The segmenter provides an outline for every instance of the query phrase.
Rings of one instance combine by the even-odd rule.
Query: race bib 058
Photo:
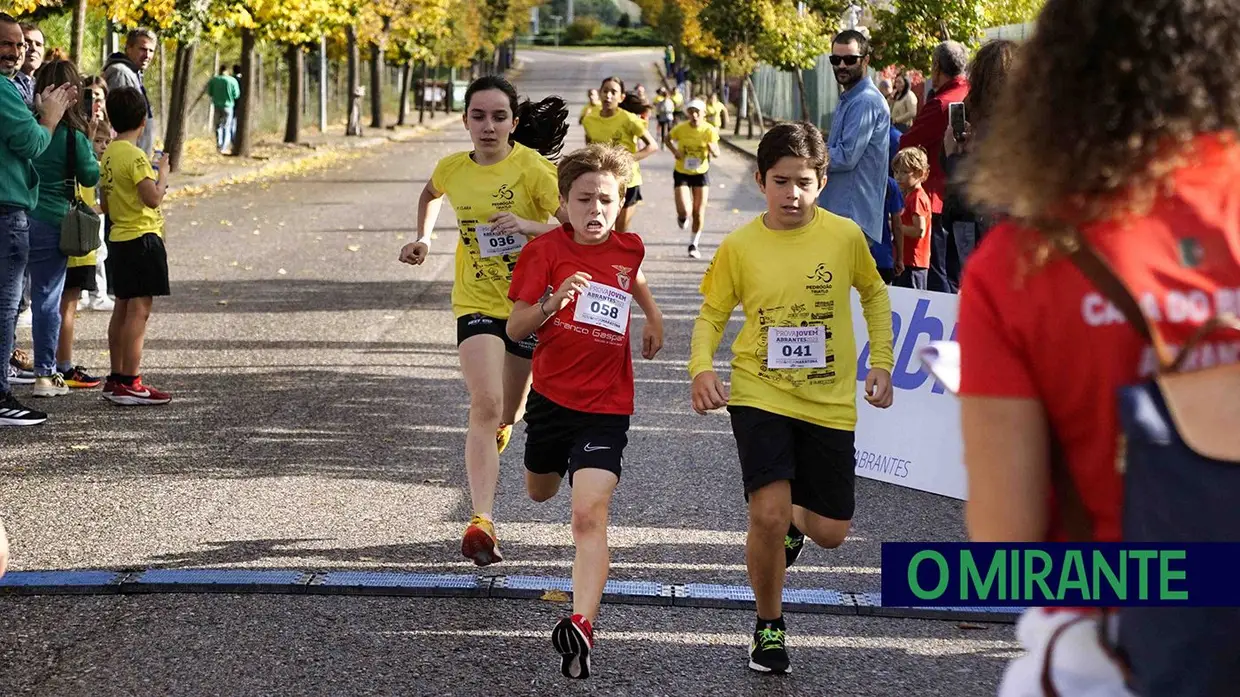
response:
[[[629,293],[610,286],[590,282],[585,291],[577,297],[574,318],[576,322],[606,329],[622,335],[626,333],[629,320],[632,297]]]

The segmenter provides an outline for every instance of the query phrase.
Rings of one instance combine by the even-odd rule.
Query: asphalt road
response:
[[[352,157],[321,171],[179,201],[166,210],[173,296],[156,302],[144,364],[147,381],[174,394],[172,406],[143,410],[111,408],[92,393],[42,401],[53,418],[41,428],[0,430],[0,512],[10,529],[15,569],[204,567],[404,569],[467,573],[475,567],[459,558],[459,537],[470,513],[461,453],[468,400],[457,366],[449,293],[455,228],[446,206],[430,262],[416,270],[395,259],[413,225],[416,196],[440,156],[469,147],[464,128],[451,127],[425,138]],[[490,694],[697,694],[982,695],[992,693],[1013,643],[1010,625],[967,631],[950,622],[800,615],[790,623],[796,675],[763,681],[743,670],[750,616],[740,611],[605,606],[596,675],[588,687],[562,684],[546,636],[561,608],[537,601],[212,596],[0,598],[0,695]],[[637,406],[623,478],[612,508],[613,579],[744,584],[745,511],[735,450],[726,415],[698,416],[689,407],[686,360],[700,277],[721,236],[762,209],[749,162],[727,150],[715,166],[702,260],[689,259],[672,203],[670,154],[643,162],[645,202],[634,223],[648,246],[647,274],[667,320],[666,348],[653,362],[636,357]],[[960,502],[862,479],[853,534],[840,550],[806,549],[789,585],[877,592],[881,541],[963,539]],[[520,427],[503,461],[496,515],[507,561],[493,573],[568,576],[571,560],[567,495],[536,505],[523,494]],[[563,52],[529,50],[518,86],[528,95],[563,94],[573,107],[572,145],[584,142],[575,118],[588,90],[611,73],[653,88],[654,51]],[[88,313],[79,320],[78,361],[106,374],[106,315]]]

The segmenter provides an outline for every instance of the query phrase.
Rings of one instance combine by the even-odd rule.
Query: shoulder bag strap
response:
[[[71,126],[66,126],[67,156],[66,198],[71,205],[77,199],[76,186],[76,156],[77,150],[76,141],[77,131]]]

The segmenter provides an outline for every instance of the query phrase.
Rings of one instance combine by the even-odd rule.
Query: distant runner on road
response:
[[[631,180],[627,182],[624,205],[615,227],[618,232],[629,231],[638,203],[642,200],[641,188],[642,178],[639,162],[658,151],[658,146],[649,133],[646,122],[642,118],[619,108],[625,94],[624,82],[615,76],[604,79],[600,87],[601,106],[582,120],[587,144],[600,143],[620,146],[632,153],[635,161]]]
[[[674,192],[679,228],[684,231],[692,221],[692,235],[688,248],[688,256],[699,259],[698,243],[704,227],[704,217],[710,186],[709,178],[710,160],[720,156],[719,134],[716,128],[703,119],[707,108],[702,100],[692,100],[685,109],[689,119],[673,127],[664,141],[676,160],[673,176]]]
[[[505,334],[505,324],[513,305],[507,297],[514,267],[526,242],[558,226],[551,217],[562,219],[555,165],[546,158],[558,157],[567,128],[568,110],[562,98],[551,96],[537,103],[519,102],[515,88],[503,77],[489,76],[474,81],[466,91],[463,121],[471,137],[474,150],[452,154],[439,161],[418,202],[418,239],[402,247],[400,261],[413,265],[424,264],[444,194],[451,200],[459,226],[452,297],[461,369],[471,397],[464,458],[474,514],[462,540],[462,554],[480,567],[502,561],[492,515],[499,471],[499,456],[508,444],[513,424],[521,418],[530,381],[534,336],[514,341]]]

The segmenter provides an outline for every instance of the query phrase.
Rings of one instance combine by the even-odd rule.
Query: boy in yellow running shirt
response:
[[[838,547],[846,537],[854,511],[857,355],[851,315],[850,288],[858,289],[871,343],[871,368],[865,380],[866,401],[881,409],[892,404],[893,331],[889,297],[859,225],[818,207],[815,201],[825,186],[828,154],[820,131],[806,122],[781,124],[767,133],[759,144],[757,182],[767,201],[767,212],[725,237],[700,284],[705,299],[694,325],[691,349],[692,403],[699,414],[727,406],[738,450],[750,515],[745,557],[759,615],[750,649],[749,668],[764,673],[789,673],[781,599],[786,567],[795,561],[807,535],[825,549]],[[740,303],[746,318],[733,347],[731,396],[713,369],[713,359],[732,311]]]
[[[704,120],[705,103],[700,100],[692,100],[686,108],[687,121],[675,125],[665,139],[664,143],[676,159],[673,175],[675,201],[680,229],[685,230],[688,223],[691,203],[692,235],[688,249],[689,257],[700,258],[698,245],[704,224],[704,214],[709,192],[709,178],[710,160],[720,155],[718,130]]]

